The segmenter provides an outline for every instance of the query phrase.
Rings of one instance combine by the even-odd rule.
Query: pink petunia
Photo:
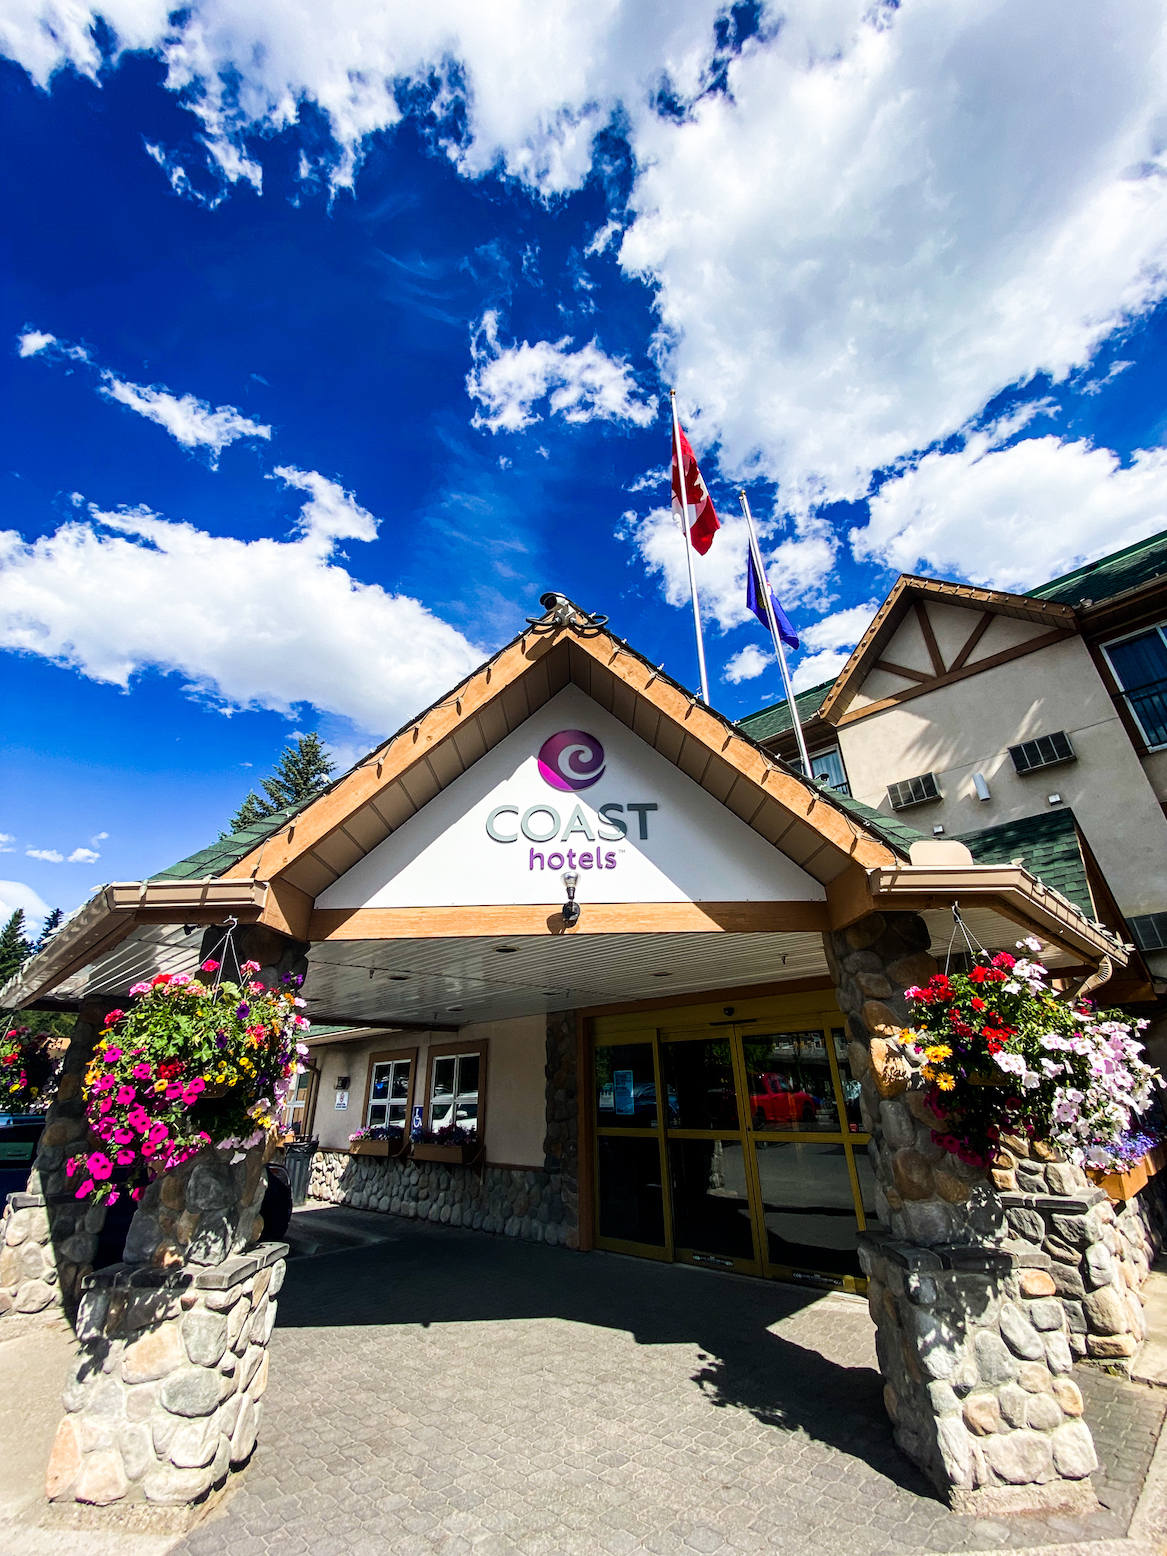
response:
[[[149,1080],[153,1072],[149,1063],[141,1062],[134,1066],[131,1073],[133,1077],[138,1080]]]
[[[150,1127],[149,1136],[150,1141],[156,1144],[161,1141],[167,1138],[169,1131],[168,1126],[159,1120]]]
[[[123,1166],[129,1166],[134,1160],[134,1152],[122,1149],[117,1152],[116,1160],[118,1165]]]
[[[92,1179],[86,1179],[80,1186],[75,1193],[75,1197],[79,1199],[86,1197],[93,1193],[95,1186]]]
[[[206,1086],[206,1080],[202,1077],[196,1077],[188,1083],[187,1090],[196,1096],[202,1092]]]
[[[66,1176],[70,1177],[74,1176],[78,1169],[77,1161],[70,1159],[66,1167]]]
[[[86,1165],[94,1178],[103,1180],[109,1178],[112,1172],[112,1162],[103,1152],[94,1152],[87,1159]]]
[[[111,1099],[103,1098],[98,1105],[98,1110],[100,1114],[108,1113],[112,1107]]]
[[[113,1131],[112,1138],[115,1143],[119,1145],[127,1145],[132,1143],[133,1139],[133,1134],[128,1128],[120,1127]]]
[[[127,1085],[123,1085],[118,1090],[116,1094],[116,1102],[121,1106],[127,1106],[136,1100],[136,1093],[135,1089]]]
[[[115,1190],[110,1192],[107,1198],[107,1204],[113,1205],[119,1198],[119,1192]]]
[[[146,1140],[141,1143],[139,1148],[140,1154],[144,1157],[150,1157],[154,1152],[157,1146],[153,1142]]]
[[[175,1100],[182,1096],[183,1090],[183,1086],[177,1083],[173,1083],[165,1089],[164,1096],[166,1100]]]
[[[122,1056],[122,1049],[115,1047],[111,1048],[106,1048],[104,1052],[105,1062],[108,1064],[116,1063]]]

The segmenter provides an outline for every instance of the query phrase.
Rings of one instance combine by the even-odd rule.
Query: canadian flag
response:
[[[695,511],[695,520],[688,532],[694,549],[701,555],[706,554],[720,525],[714,506],[703,481],[694,453],[684,432],[677,423],[677,431],[681,454],[684,464],[684,504]],[[672,508],[677,517],[682,519],[683,509],[681,474],[678,469],[676,445],[674,442],[672,473]],[[687,525],[687,514],[682,521]]]

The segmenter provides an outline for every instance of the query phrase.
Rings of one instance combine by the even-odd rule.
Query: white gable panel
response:
[[[562,870],[578,868],[580,902],[823,901],[823,887],[575,686],[568,686],[316,898],[318,908],[337,909],[562,903]],[[583,776],[588,785],[571,791],[555,787],[541,774],[538,753],[551,736],[575,729],[598,742],[591,772]]]

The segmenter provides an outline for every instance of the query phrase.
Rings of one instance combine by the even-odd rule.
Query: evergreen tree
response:
[[[34,954],[42,951],[56,932],[60,925],[64,915],[60,908],[53,908],[47,916],[40,934],[31,947]]]
[[[25,915],[23,909],[18,908],[11,915],[0,932],[0,987],[17,974],[32,951],[32,944],[24,933]]]
[[[295,747],[285,749],[273,775],[263,780],[261,785],[267,798],[262,798],[253,791],[249,793],[230,823],[231,831],[236,832],[283,809],[313,796],[325,786],[335,766],[324,750],[315,731],[299,737]]]

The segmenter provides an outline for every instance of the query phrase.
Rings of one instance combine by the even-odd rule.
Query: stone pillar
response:
[[[83,1149],[100,1147],[102,1143],[90,1135],[81,1087],[107,1012],[117,1003],[112,999],[90,999],[82,1004],[65,1056],[56,1095],[51,1103],[26,1192],[9,1196],[0,1228],[0,1315],[10,1312],[29,1314],[63,1308],[71,1316],[79,1296],[81,1281],[90,1270],[105,1217],[104,1209],[76,1199],[63,1170],[69,1157]]]
[[[266,1186],[265,1162],[274,1149],[274,1138],[241,1154],[209,1147],[152,1182],[144,1192],[126,1240],[125,1261],[85,1276],[76,1325],[82,1355],[63,1396],[66,1414],[59,1428],[47,1476],[47,1494],[54,1500],[105,1504],[126,1499],[180,1504],[198,1498],[248,1457],[255,1443],[267,1375],[266,1348],[276,1313],[272,1298],[283,1278],[286,1244],[257,1244],[262,1232],[261,1206]]]
[[[286,1244],[263,1244],[206,1268],[114,1265],[87,1276],[76,1323],[83,1357],[63,1396],[66,1413],[59,1426],[46,1477],[46,1494],[53,1501],[99,1504],[140,1501],[176,1505],[195,1501],[249,1459],[259,1430],[268,1375],[267,1349],[285,1270]]]
[[[574,1011],[549,1013],[547,1020],[546,1059],[546,1104],[545,1171],[559,1178],[560,1193],[565,1213],[566,1247],[577,1248],[579,1243],[578,1222],[578,1093],[580,1079],[577,1073],[577,1021]]]
[[[1089,1430],[1081,1418],[1081,1397],[1068,1375],[1072,1366],[1071,1327],[1043,1236],[1020,1237],[1015,1208],[1033,1215],[1033,1206],[1010,1204],[1017,1180],[997,1181],[1016,1168],[1016,1158],[991,1172],[964,1164],[935,1144],[931,1131],[941,1125],[925,1099],[919,1059],[898,1035],[910,1018],[903,991],[935,973],[927,926],[917,914],[872,914],[843,931],[825,935],[827,959],[848,1027],[850,1072],[858,1081],[881,1228],[860,1236],[887,1407],[899,1447],[925,1471],[954,1508],[965,1513],[1066,1509],[1082,1511],[1096,1504],[1087,1476],[1097,1466]],[[1027,1229],[1036,1235],[1040,1216]]]

